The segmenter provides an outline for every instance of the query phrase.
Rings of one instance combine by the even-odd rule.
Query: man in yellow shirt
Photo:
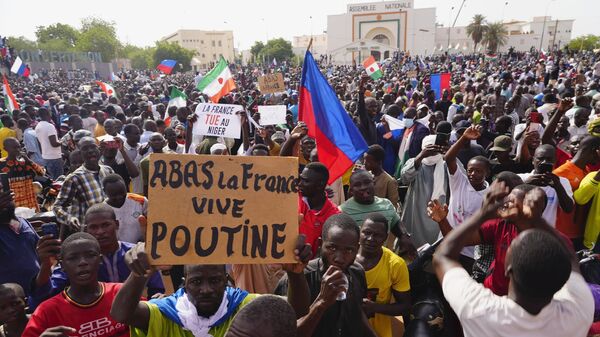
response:
[[[597,242],[600,231],[600,171],[588,173],[580,184],[578,189],[574,193],[574,200],[579,205],[586,205],[593,198],[592,204],[589,210],[585,227],[583,244],[588,248],[592,248]]]
[[[379,337],[392,337],[392,316],[407,315],[411,304],[409,275],[407,266],[404,260],[383,246],[387,238],[388,232],[388,225],[386,217],[379,213],[371,213],[366,218],[361,228],[359,241],[360,246],[356,261],[364,267],[368,288],[367,292],[368,298],[363,300],[363,308],[371,325]]]
[[[4,115],[0,116],[0,122],[1,120],[3,126],[0,129],[0,146],[1,156],[2,158],[7,157],[8,153],[7,152],[4,148],[4,140],[7,138],[11,137],[16,138],[16,132],[12,129],[11,129],[14,125],[14,123],[12,119],[9,115]]]

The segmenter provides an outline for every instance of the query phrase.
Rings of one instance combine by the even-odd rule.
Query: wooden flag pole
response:
[[[310,51],[310,49],[312,45],[313,38],[311,36],[311,38],[308,45],[307,50],[308,51]]]

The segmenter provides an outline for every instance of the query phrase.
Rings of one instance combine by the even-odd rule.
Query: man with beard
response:
[[[0,192],[0,284],[7,283],[18,283],[25,291],[27,296],[31,289],[31,284],[39,270],[39,264],[36,252],[36,248],[39,238],[31,224],[24,219],[15,216],[15,207],[12,192]]]
[[[168,297],[148,302],[139,300],[149,276],[155,271],[155,267],[150,265],[144,243],[140,243],[127,253],[126,261],[131,273],[114,301],[111,314],[116,320],[131,326],[131,336],[137,337],[154,336],[188,337],[205,336],[224,337],[237,313],[259,295],[251,294],[244,290],[228,286],[228,280],[225,265],[185,265],[184,270],[185,279],[182,287],[174,294]],[[297,313],[308,312],[309,302],[309,294],[302,273],[302,263],[284,265],[293,291],[288,292],[288,301]],[[310,255],[310,245],[304,245],[304,236],[300,235],[294,252],[296,261],[306,263]]]

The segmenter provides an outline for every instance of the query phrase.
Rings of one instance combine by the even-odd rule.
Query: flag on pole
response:
[[[374,57],[372,55],[362,63],[367,73],[371,78],[375,80],[381,78],[383,75]]]
[[[418,62],[419,66],[420,69],[423,70],[427,68],[426,64],[424,62],[420,57],[417,57]]]
[[[436,100],[440,99],[442,93],[444,89],[448,89],[450,88],[450,84],[451,74],[449,73],[438,73],[436,74],[432,74],[430,78],[430,84],[431,88],[435,93]]]
[[[460,46],[460,42],[458,42],[454,48],[454,49],[459,50]]]
[[[187,97],[184,92],[180,91],[176,87],[172,87],[169,97],[170,97],[167,108],[167,112],[169,108],[169,107],[173,106],[180,107],[186,107],[187,105]]]
[[[9,115],[12,116],[13,111],[19,109],[19,104],[16,99],[12,91],[8,82],[7,78],[3,75],[3,87],[2,85],[3,90],[4,100],[5,106]]]
[[[300,86],[299,109],[299,120],[304,121],[308,128],[308,135],[315,138],[319,153],[319,160],[329,169],[329,185],[341,176],[361,157],[368,147],[363,137],[341,104],[335,92],[322,74],[311,53],[307,50],[305,55]]]
[[[174,68],[176,66],[177,62],[176,60],[164,59],[166,60],[162,60],[161,62],[156,68],[166,74],[170,74]]]
[[[273,60],[272,64],[273,62],[273,66],[277,66],[277,61],[275,57],[274,56]]]
[[[108,97],[114,96],[117,97],[116,92],[112,86],[106,83],[100,81],[96,81],[96,84],[99,85],[102,91],[105,92]]]
[[[30,70],[28,66],[24,63],[22,61],[19,56],[17,56],[11,68],[11,72],[18,74],[25,77],[29,77],[30,73]]]
[[[201,81],[197,84],[197,89],[203,93],[209,96],[213,103],[217,103],[219,99],[231,91],[236,88],[236,86],[228,65],[222,55],[219,61],[213,69],[205,75]]]

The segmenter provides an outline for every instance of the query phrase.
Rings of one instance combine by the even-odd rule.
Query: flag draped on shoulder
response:
[[[234,80],[226,60],[221,56],[220,60],[213,69],[204,76],[197,86],[197,89],[201,92],[209,96],[213,103],[217,103],[219,99],[227,94],[236,88]]]
[[[11,72],[18,74],[25,77],[29,77],[30,73],[30,69],[29,68],[26,64],[22,62],[21,57],[17,56],[11,68]]]
[[[367,73],[371,78],[375,80],[378,79],[383,76],[383,74],[378,65],[374,57],[372,56],[371,56],[363,62],[363,65]]]
[[[100,81],[96,81],[96,84],[100,86],[101,90],[109,97],[113,96],[117,97],[116,92],[112,86],[107,83],[105,83]]]
[[[16,99],[12,91],[8,82],[7,78],[3,75],[3,82],[2,86],[5,103],[5,106],[9,115],[12,116],[13,111],[19,109],[19,104]]]
[[[308,135],[314,138],[318,147],[319,159],[329,170],[329,184],[344,174],[362,155],[368,148],[366,142],[337,97],[336,93],[331,87],[319,69],[311,53],[307,51],[305,57],[302,72],[299,100],[299,120],[304,121],[308,128]]]

